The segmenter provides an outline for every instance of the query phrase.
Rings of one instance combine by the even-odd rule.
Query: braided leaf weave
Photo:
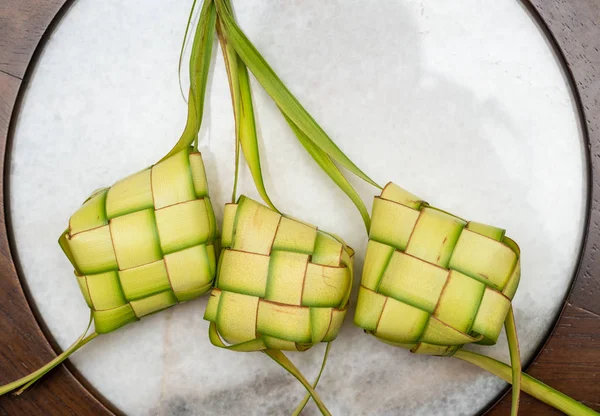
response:
[[[337,335],[346,314],[352,282],[353,251],[337,238],[314,227],[282,215],[251,199],[242,196],[236,204],[226,204],[223,223],[222,249],[215,285],[205,312],[205,319],[215,324],[219,335],[231,345],[254,342],[262,348],[285,350],[305,350],[322,341],[332,341]]]
[[[496,342],[520,279],[520,254],[517,244],[504,235],[504,230],[475,222],[469,222],[433,207],[394,184],[390,182],[373,202],[372,222],[355,317],[356,324],[385,342],[411,349],[415,353],[438,355],[450,355],[463,345],[469,343],[492,344]]]
[[[101,333],[109,332],[149,314],[201,295],[210,289],[215,275],[215,250],[214,243],[216,227],[201,154],[186,149],[151,167],[117,182],[111,187],[96,191],[70,219],[68,228],[58,241],[76,270],[75,274],[86,302],[92,311],[96,332]]]

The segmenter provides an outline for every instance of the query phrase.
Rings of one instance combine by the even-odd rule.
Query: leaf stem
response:
[[[180,92],[185,102],[188,103],[184,93],[183,88],[181,77],[181,71],[185,46],[187,45],[189,29],[190,29],[194,11],[196,6],[197,0],[193,0],[192,6],[189,14],[183,39],[180,51],[179,59],[178,64],[178,80],[179,84]]]
[[[195,142],[197,148],[197,140],[202,121],[207,81],[212,52],[216,20],[216,11],[215,6],[212,0],[206,0],[203,4],[195,34],[191,53],[190,64],[190,85],[188,99],[188,114],[185,128],[179,140],[173,147],[161,160],[161,161],[181,151],[186,149]]]
[[[240,92],[239,81],[237,75],[237,57],[234,50],[228,45],[222,31],[222,24],[218,18],[216,27],[219,42],[221,46],[222,52],[227,74],[234,116],[235,128],[235,150],[234,173],[234,179],[232,192],[231,203],[235,203],[237,199],[237,189],[239,174],[240,150],[240,97]]]
[[[317,377],[312,385],[313,389],[316,389],[326,365],[328,356],[333,342],[327,342],[327,345],[324,354],[320,370]],[[307,393],[300,404],[297,407],[292,414],[292,416],[299,416],[302,411],[305,407],[311,397],[311,393]]]
[[[282,112],[287,122],[299,141],[312,158],[321,168],[351,200],[359,211],[365,225],[367,234],[369,234],[371,220],[367,209],[363,201],[355,189],[342,173],[335,163],[331,159],[331,157],[315,144]]]
[[[253,178],[256,188],[264,202],[275,211],[279,212],[272,202],[266,190],[263,177],[259,151],[253,103],[247,68],[234,49],[228,42],[225,36],[222,22],[220,17],[217,22],[217,32],[221,46],[226,67],[234,112],[236,135],[235,175],[232,202],[236,203],[236,194],[239,171],[239,155],[240,145]],[[229,1],[226,5],[229,9]]]
[[[216,0],[216,6],[219,17],[223,23],[227,40],[232,44],[239,56],[252,72],[259,82],[280,108],[306,136],[325,152],[334,160],[368,183],[380,189],[382,188],[370,178],[351,161],[329,137],[289,90],[237,25],[224,0]]]
[[[227,345],[221,338],[219,334],[215,323],[211,322],[209,326],[209,337],[212,344],[218,347],[233,351],[242,352],[250,352],[261,351],[270,357],[303,384],[310,396],[315,402],[323,415],[331,415],[314,389],[302,374],[287,357],[282,351],[267,348],[263,338],[261,337],[237,344]],[[324,368],[329,351],[329,343],[320,372],[315,384],[316,385]],[[303,401],[301,404],[302,409],[306,403]]]
[[[600,414],[557,390],[522,372],[522,381],[521,386],[523,391],[545,403],[571,416],[598,416]],[[469,362],[497,376],[510,383],[512,382],[512,371],[511,367],[501,362],[489,357],[462,349],[455,352],[453,357]]]
[[[54,359],[47,364],[36,371],[18,380],[0,387],[0,396],[21,387],[23,387],[14,394],[19,395],[25,390],[42,377],[65,360],[73,353],[85,345],[99,334],[95,332],[85,337],[87,330],[86,328],[86,332],[73,344]]]
[[[323,415],[327,416],[331,416],[331,413],[330,413],[318,394],[302,374],[288,358],[284,353],[278,350],[267,349],[262,351],[280,365],[298,380],[301,382],[308,392]]]
[[[522,369],[520,357],[520,351],[512,305],[511,305],[505,320],[505,328],[507,336],[512,370],[512,393],[511,416],[517,416],[518,413],[521,387],[522,373]]]

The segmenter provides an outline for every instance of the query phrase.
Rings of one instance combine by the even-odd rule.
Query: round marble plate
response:
[[[462,0],[448,4],[441,1],[308,1],[302,2],[234,2],[241,26],[292,90],[343,149],[378,182],[395,181],[437,205],[467,218],[504,226],[523,250],[523,278],[514,302],[524,360],[528,360],[544,340],[570,284],[581,242],[586,186],[583,143],[570,91],[549,45],[531,17],[516,1]],[[16,249],[32,299],[55,340],[64,348],[75,340],[87,324],[88,312],[69,265],[56,243],[69,217],[90,192],[155,162],[172,146],[184,126],[186,109],[177,84],[177,58],[190,2],[154,0],[124,2],[80,0],[74,3],[49,39],[26,92],[15,131],[10,170],[10,208]],[[203,298],[152,316],[94,341],[71,358],[78,370],[108,400],[127,414],[288,414],[303,394],[300,384],[261,354],[235,353],[216,349],[208,342]],[[348,319],[333,350],[319,391],[333,414],[472,414],[484,408],[506,386],[496,378],[457,360],[415,356],[367,337]],[[343,236],[357,251],[357,271],[362,267],[366,238],[358,213],[296,143],[272,101],[254,84],[266,184],[281,210]],[[221,52],[215,54],[201,144],[218,218],[230,196],[233,177],[233,120]],[[316,374],[324,346],[291,357],[311,379]],[[507,361],[507,344],[503,337],[496,346],[484,351]],[[257,198],[249,173],[243,170],[240,191]],[[360,192],[369,205],[375,190],[359,184]],[[317,414],[312,404],[305,413]]]

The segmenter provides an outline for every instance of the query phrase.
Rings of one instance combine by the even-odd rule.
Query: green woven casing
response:
[[[241,344],[261,338],[266,348],[282,350],[306,350],[319,341],[332,341],[336,337],[346,314],[352,282],[353,251],[337,238],[314,227],[282,215],[242,195],[237,204],[228,204],[225,208],[223,224],[222,250],[215,285],[205,312],[205,319],[216,324],[219,335],[230,344]]]
[[[496,342],[520,279],[520,253],[517,244],[504,235],[504,230],[474,222],[469,222],[433,207],[394,184],[390,182],[374,201],[370,234],[354,323],[383,341],[410,349],[414,352],[436,355],[450,355],[463,345],[469,343],[492,344]]]
[[[101,333],[109,332],[149,314],[204,294],[211,288],[215,273],[215,242],[216,226],[201,154],[190,150],[178,153],[151,167],[117,182],[111,187],[96,191],[70,219],[68,228],[58,241],[75,269],[75,274],[83,295],[93,314],[96,332]]]

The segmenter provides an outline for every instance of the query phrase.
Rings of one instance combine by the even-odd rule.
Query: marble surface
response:
[[[528,359],[540,345],[568,290],[581,240],[586,183],[581,134],[568,87],[552,53],[539,28],[517,1],[467,0],[453,1],[281,1],[234,2],[241,26],[313,115],[352,158],[382,184],[391,179],[439,206],[473,220],[502,225],[522,247],[523,278],[514,302],[524,359]],[[24,99],[15,132],[10,173],[10,206],[17,251],[27,284],[47,326],[62,347],[70,346],[86,325],[88,313],[69,264],[56,243],[70,215],[92,191],[153,163],[171,147],[184,126],[186,107],[179,93],[176,65],[190,0],[76,1],[67,12],[44,49]],[[202,315],[206,297],[157,314],[94,341],[72,357],[72,362],[94,387],[123,412],[134,415],[252,414],[288,414],[303,394],[301,385],[261,353],[232,353],[211,347]],[[457,360],[414,356],[367,337],[348,319],[333,349],[319,392],[335,415],[397,414],[452,415],[476,413],[505,386],[492,376]],[[366,240],[359,214],[297,144],[272,102],[262,91],[255,90],[267,188],[282,210],[342,236],[357,249],[357,270],[362,268]],[[218,218],[230,195],[233,168],[233,122],[221,52],[215,54],[201,143]],[[311,379],[317,372],[323,345],[291,356]],[[491,356],[508,359],[505,337],[495,347],[485,349]],[[256,197],[249,173],[242,171],[241,191]],[[359,183],[360,192],[370,206],[374,190]],[[304,413],[317,414],[312,403]]]

